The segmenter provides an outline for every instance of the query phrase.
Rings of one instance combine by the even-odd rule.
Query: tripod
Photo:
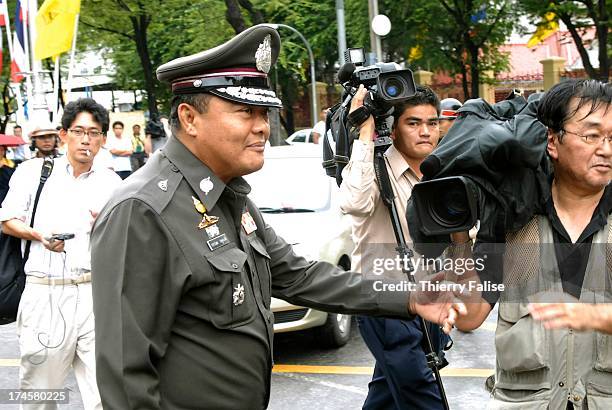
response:
[[[409,280],[415,284],[414,271],[414,267],[411,259],[414,254],[412,250],[407,246],[400,221],[398,212],[394,200],[395,197],[385,163],[384,153],[392,143],[386,121],[387,115],[375,115],[375,128],[377,135],[375,142],[374,157],[374,168],[379,188],[383,202],[388,209],[397,244],[396,250],[401,260],[406,262],[402,267],[402,272],[407,275]],[[442,361],[438,355],[434,350],[427,322],[421,317],[419,317],[420,324],[424,335],[424,349],[428,367],[431,369],[434,374],[440,393],[443,405],[446,410],[450,409],[439,371]]]

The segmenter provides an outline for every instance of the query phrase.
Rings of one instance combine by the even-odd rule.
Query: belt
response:
[[[91,273],[86,273],[80,276],[72,278],[50,278],[46,277],[44,278],[28,275],[26,278],[26,282],[35,284],[52,285],[74,285],[86,283],[91,282]]]

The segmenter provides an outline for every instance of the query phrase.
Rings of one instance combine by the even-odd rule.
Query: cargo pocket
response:
[[[497,356],[497,373],[496,388],[516,390],[529,390],[533,391],[550,388],[547,341],[546,333],[542,325],[534,321],[529,314],[526,303],[508,303],[500,303],[498,325],[495,337],[495,341]]]
[[[271,280],[270,261],[270,257],[262,241],[257,237],[253,237],[255,238],[249,239],[249,243],[255,252],[254,257],[259,281],[263,297],[265,308],[270,309],[271,289]]]
[[[208,256],[207,260],[212,267],[215,281],[211,286],[212,300],[210,307],[211,322],[218,328],[234,328],[249,323],[254,319],[255,303],[252,290],[245,269],[246,253],[237,248],[229,248],[220,253]]]
[[[593,371],[588,375],[587,388],[588,405],[589,409],[612,409],[612,336],[596,333],[596,353]]]

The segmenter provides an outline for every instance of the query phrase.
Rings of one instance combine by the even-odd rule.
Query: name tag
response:
[[[227,238],[225,233],[207,241],[207,244],[210,250],[213,251],[231,242],[227,239]]]
[[[257,230],[257,227],[252,217],[248,211],[242,214],[241,222],[242,226],[246,233],[248,235]]]

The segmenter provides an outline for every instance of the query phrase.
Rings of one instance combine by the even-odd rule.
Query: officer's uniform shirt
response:
[[[268,226],[261,223],[261,215],[247,197],[251,187],[240,177],[225,185],[176,138],[172,136],[164,149],[154,155],[140,171],[126,181],[98,218],[92,234],[94,309],[96,317],[98,383],[105,408],[118,409],[132,408],[163,409],[201,408],[226,409],[265,408],[268,402],[272,358],[273,316],[270,310],[271,295],[299,305],[346,313],[363,313],[408,317],[406,309],[407,293],[397,292],[397,303],[385,303],[360,274],[342,271],[329,263],[308,261],[295,255],[291,247]],[[218,218],[217,222],[204,229],[197,228],[203,217],[194,204],[194,198],[202,202],[209,218]]]

